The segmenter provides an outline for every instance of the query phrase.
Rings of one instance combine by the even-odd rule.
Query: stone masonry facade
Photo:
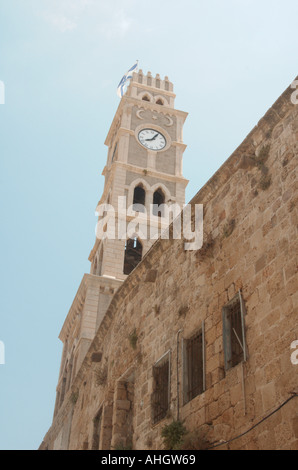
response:
[[[179,419],[189,431],[198,435],[202,432],[210,444],[233,440],[228,444],[222,444],[218,449],[267,449],[298,450],[298,398],[294,398],[278,411],[278,407],[298,391],[298,366],[291,363],[291,343],[298,339],[298,232],[298,189],[297,168],[298,146],[298,106],[291,103],[292,89],[288,88],[231,156],[193,198],[191,204],[204,204],[204,245],[199,251],[185,251],[184,240],[157,240],[139,264],[120,286],[114,295],[77,374],[67,393],[40,448],[45,449],[114,449],[120,446],[136,449],[163,449],[161,432],[164,426]],[[223,309],[240,293],[245,308],[244,327],[247,354],[246,360],[226,370],[223,339]],[[184,401],[185,373],[183,362],[183,343],[204,326],[204,391],[188,401]],[[152,399],[154,389],[154,366],[166,357],[169,364],[169,396],[168,411],[163,419],[153,422]],[[272,416],[247,433],[249,429],[275,411]],[[243,437],[231,440],[244,433]]]

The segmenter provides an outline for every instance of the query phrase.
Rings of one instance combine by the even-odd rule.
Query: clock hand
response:
[[[145,140],[148,141],[152,141],[156,139],[156,137],[160,134],[156,134],[153,138],[147,139]]]

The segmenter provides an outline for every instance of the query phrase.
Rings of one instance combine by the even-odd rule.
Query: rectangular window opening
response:
[[[183,340],[183,373],[184,395],[184,405],[205,391],[205,369],[204,362],[205,358],[204,345],[204,323],[202,329],[190,338]]]
[[[239,294],[228,304],[223,309],[223,327],[224,343],[225,365],[225,369],[228,370],[234,367],[238,364],[246,360],[246,347],[245,342],[244,319],[244,303],[240,291]]]
[[[170,358],[168,353],[166,356],[153,366],[153,382],[152,405],[152,421],[154,425],[166,417],[169,409],[170,397]]]

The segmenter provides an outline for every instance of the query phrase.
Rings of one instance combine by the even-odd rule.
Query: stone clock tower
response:
[[[113,220],[116,229],[113,237],[107,236],[105,232],[97,236],[89,257],[91,264],[90,274],[85,274],[59,336],[64,346],[57,392],[55,415],[59,409],[70,386],[78,371],[93,338],[117,289],[141,260],[154,241],[148,223],[156,236],[167,224],[163,212],[155,206],[177,204],[181,209],[185,201],[185,189],[188,182],[182,175],[182,159],[185,148],[182,132],[187,113],[177,110],[174,106],[175,96],[172,83],[166,77],[162,81],[159,75],[152,77],[150,71],[146,76],[141,71],[134,73],[126,93],[120,102],[105,142],[108,148],[107,162],[102,174],[105,178],[104,192],[97,206],[100,222],[104,219],[108,227],[111,222],[111,215],[100,210],[104,207],[113,207]],[[137,215],[139,219],[138,229],[127,230]],[[126,208],[131,210],[124,210],[120,202],[126,201]],[[123,230],[119,234],[119,226]]]
[[[134,74],[127,91],[121,100],[105,142],[108,147],[108,154],[107,163],[103,171],[105,178],[104,192],[98,204],[98,208],[105,203],[111,205],[115,210],[116,221],[119,222],[119,197],[126,197],[127,206],[140,211],[132,211],[124,217],[128,225],[130,216],[134,216],[139,212],[142,228],[143,237],[134,236],[134,242],[127,239],[119,239],[119,233],[115,233],[115,240],[97,238],[89,259],[92,263],[91,273],[123,280],[135,266],[151,246],[153,241],[146,220],[157,227],[163,224],[163,213],[154,212],[153,204],[177,204],[182,208],[185,201],[185,189],[188,182],[182,175],[182,161],[183,153],[186,147],[183,143],[182,128],[188,113],[174,109],[175,96],[172,85],[166,76],[164,81],[157,75],[154,79],[149,72],[146,76],[141,71]],[[138,208],[135,204],[141,204],[146,209]]]

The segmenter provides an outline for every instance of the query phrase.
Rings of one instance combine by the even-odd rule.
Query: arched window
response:
[[[142,98],[142,100],[147,101],[149,102],[150,100],[148,96],[146,95],[145,94]]]
[[[130,274],[137,265],[138,265],[142,258],[142,245],[136,236],[134,239],[128,239],[126,242],[125,246],[124,267],[123,271],[126,275]]]
[[[164,105],[164,102],[160,99],[159,98],[156,102],[156,104],[160,105]]]
[[[146,194],[144,189],[142,185],[137,185],[134,190],[133,201],[133,210],[140,212],[145,212],[145,198]],[[141,204],[141,208],[140,206]]]
[[[162,217],[164,214],[163,208],[158,207],[165,203],[165,196],[163,191],[159,188],[154,192],[153,199],[153,215],[155,215],[159,217]]]

